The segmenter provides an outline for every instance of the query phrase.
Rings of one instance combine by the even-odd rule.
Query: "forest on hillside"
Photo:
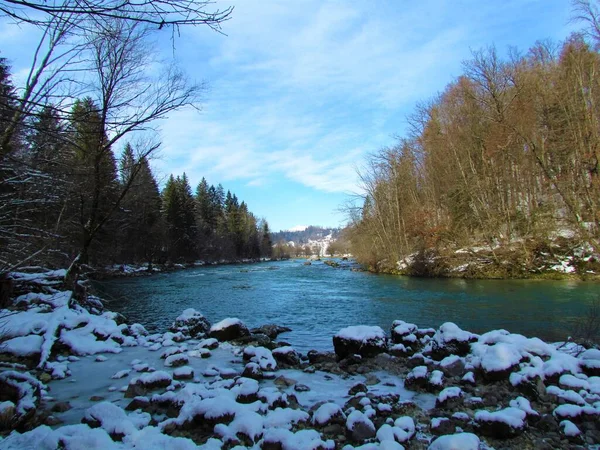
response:
[[[361,262],[384,270],[393,268],[410,255],[443,266],[444,251],[476,245],[486,247],[496,264],[502,263],[502,249],[510,249],[511,255],[519,255],[515,264],[526,266],[538,253],[553,252],[551,242],[562,239],[572,246],[600,252],[600,53],[600,18],[596,7],[587,2],[575,2],[575,14],[587,27],[559,44],[541,40],[524,54],[511,48],[503,58],[493,46],[479,50],[463,66],[463,73],[434,98],[420,104],[409,118],[409,132],[394,145],[372,154],[360,176],[365,193],[362,204],[351,211],[350,235],[353,253]],[[426,269],[422,274],[441,274],[444,267]]]
[[[153,38],[163,26],[204,25],[216,30],[229,18],[232,8],[210,12],[204,9],[208,4],[185,4],[165,4],[165,10],[156,15],[151,11],[135,12],[124,6],[117,15],[113,9],[91,8],[49,9],[46,16],[33,19],[21,10],[13,11],[15,17],[39,32],[40,39],[27,76],[13,76],[9,61],[0,56],[0,289],[9,272],[25,266],[68,267],[66,282],[75,283],[83,266],[121,263],[190,262],[199,259],[210,260],[269,257],[271,250],[268,224],[251,213],[246,203],[220,185],[211,187],[203,178],[193,193],[187,175],[170,176],[161,192],[150,162],[162,144],[156,122],[179,108],[197,108],[205,85],[190,81],[173,61],[159,61],[153,51]],[[169,23],[155,23],[155,17],[169,17]]]

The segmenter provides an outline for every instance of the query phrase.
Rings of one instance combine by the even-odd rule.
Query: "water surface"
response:
[[[146,277],[119,279],[95,283],[103,296],[111,301],[107,308],[122,313],[131,321],[143,323],[150,331],[164,331],[184,308],[197,308],[213,323],[227,317],[239,317],[251,328],[269,322],[291,327],[293,331],[280,337],[302,351],[332,348],[332,335],[343,327],[357,324],[378,325],[387,330],[394,319],[401,319],[425,327],[436,327],[447,321],[455,322],[462,328],[479,333],[498,328],[550,340],[564,339],[573,330],[573,323],[583,316],[593,299],[600,295],[600,284],[592,282],[566,281],[423,279],[351,271],[349,262],[342,268],[332,268],[319,261],[305,267],[302,260],[242,265],[208,266]]]

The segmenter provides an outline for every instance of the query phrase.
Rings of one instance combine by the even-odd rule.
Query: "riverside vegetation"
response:
[[[557,265],[569,266],[564,272],[597,273],[600,266],[598,261],[600,220],[600,54],[599,10],[594,2],[575,1],[575,17],[584,21],[586,27],[560,44],[545,41],[539,42],[524,54],[512,48],[503,59],[493,47],[474,52],[472,60],[464,62],[464,72],[435,98],[420,104],[409,119],[409,133],[395,145],[372,154],[361,174],[364,193],[361,207],[351,207],[351,224],[348,232],[354,256],[373,270],[428,276],[504,277],[528,277],[557,271],[551,268]]]

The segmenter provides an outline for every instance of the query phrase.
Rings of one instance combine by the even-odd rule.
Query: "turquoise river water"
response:
[[[430,279],[413,278],[351,271],[352,263],[343,262],[341,268],[332,268],[318,261],[306,267],[301,260],[239,265],[206,266],[145,277],[115,279],[94,284],[108,301],[107,308],[124,314],[130,321],[143,323],[150,331],[165,331],[182,310],[190,307],[199,310],[213,323],[227,317],[239,317],[251,328],[268,322],[291,327],[293,331],[282,335],[280,339],[290,343],[300,351],[332,349],[332,337],[339,329],[351,325],[378,325],[387,330],[395,318],[414,323],[421,327],[436,327],[447,321],[455,322],[462,328],[478,333],[500,328],[548,340],[561,340],[572,332],[574,324],[584,316],[593,300],[600,295],[600,284],[592,282],[560,281]]]

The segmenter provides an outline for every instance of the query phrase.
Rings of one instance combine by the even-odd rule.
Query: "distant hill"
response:
[[[293,242],[295,246],[308,244],[317,241],[323,241],[326,237],[331,236],[328,240],[336,240],[341,232],[341,228],[327,228],[316,226],[309,226],[302,230],[283,230],[279,232],[271,232],[272,243],[277,243],[283,241],[287,243]]]

